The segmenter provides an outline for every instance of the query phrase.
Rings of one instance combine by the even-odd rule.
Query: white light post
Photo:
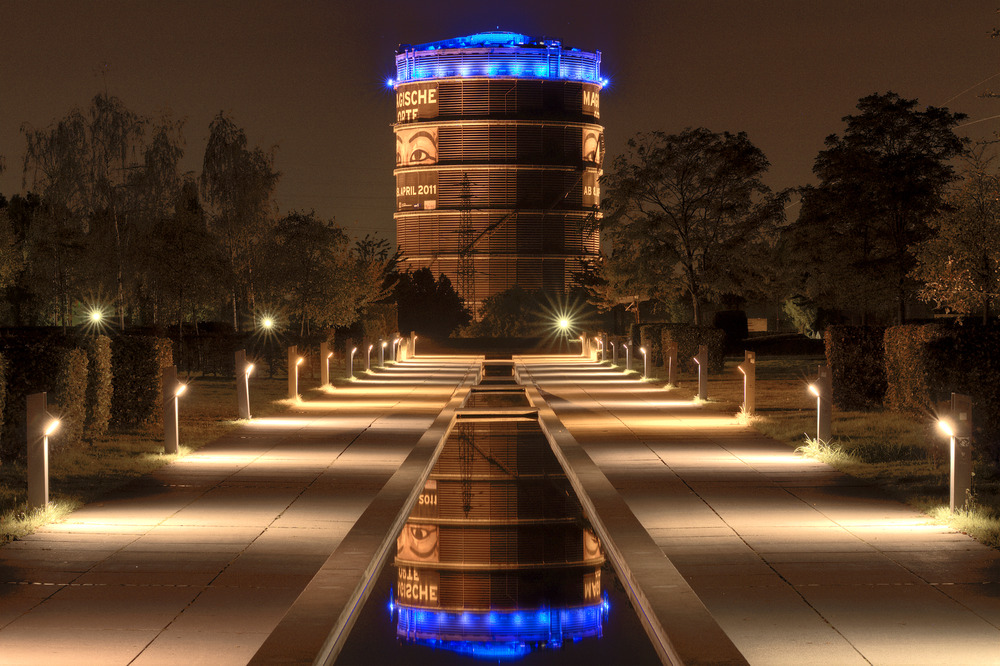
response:
[[[248,385],[249,377],[254,368],[254,364],[246,362],[246,354],[245,350],[238,350],[235,354],[235,367],[237,390],[237,398],[239,418],[248,420],[251,418],[249,402],[249,389]]]
[[[616,345],[613,341],[609,341],[612,351],[612,365],[617,367],[618,357],[618,350]]]
[[[329,342],[325,341],[320,344],[320,359],[321,385],[324,386],[330,384],[329,362],[333,355],[329,348]]]
[[[703,401],[707,400],[707,385],[708,363],[708,349],[706,345],[700,345],[698,355],[692,358],[698,366],[698,399]]]
[[[387,346],[387,342],[381,339],[379,347],[379,367],[382,368],[384,367],[385,350]]]
[[[832,437],[831,417],[832,403],[832,379],[829,365],[819,365],[818,370],[818,379],[808,386],[809,390],[817,399],[817,442],[824,444],[830,443]]]
[[[297,350],[297,346],[290,346],[288,349],[287,363],[288,371],[288,398],[293,399],[297,398],[299,393],[298,384],[299,367],[304,361],[304,357],[298,355]]]
[[[587,357],[587,341],[588,339],[586,333],[582,333],[579,338],[581,345],[581,352],[580,357]]]
[[[645,347],[640,347],[640,351],[643,356],[643,365],[644,369],[643,376],[643,380],[649,377],[648,353]]]
[[[353,345],[353,341],[349,339],[346,341],[345,352],[345,374],[347,379],[353,379],[353,362],[354,356],[357,350],[357,347]]]
[[[625,352],[625,372],[631,371],[631,353],[630,344],[626,343],[622,343],[622,347]]]
[[[737,366],[739,370],[744,376],[744,393],[743,410],[745,414],[754,414],[756,409],[755,388],[755,352],[749,351],[745,351],[745,361]]]
[[[164,436],[164,454],[176,454],[179,450],[179,397],[187,390],[187,385],[177,379],[176,366],[169,366],[162,369],[162,385]]]
[[[47,411],[47,400],[45,392],[27,395],[26,424],[28,503],[30,509],[47,507],[49,499],[49,475],[48,471],[49,451],[48,439],[60,425],[60,421]]]
[[[952,512],[966,507],[971,491],[973,470],[972,463],[972,406],[971,397],[967,395],[952,393],[949,416],[938,421],[939,428],[950,438],[950,508]]]
[[[670,340],[665,351],[668,374],[668,383],[672,386],[677,386],[678,347],[676,341]]]
[[[411,356],[415,358],[417,356],[416,351],[416,347],[417,337],[416,333],[411,331]]]
[[[374,347],[374,344],[368,344],[367,347],[365,363],[365,371],[369,372],[371,368],[371,352]]]

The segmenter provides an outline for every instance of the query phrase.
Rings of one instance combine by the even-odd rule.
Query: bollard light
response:
[[[374,344],[369,344],[367,348],[367,352],[366,356],[365,367],[366,372],[370,371],[371,367],[371,352],[374,347]]]
[[[649,378],[648,354],[645,347],[640,347],[640,351],[643,356],[643,364],[644,370],[643,375],[643,379]]]
[[[625,352],[625,372],[631,371],[631,352],[630,345],[626,343],[622,343],[622,347]]]
[[[708,349],[706,345],[700,345],[698,354],[693,359],[698,367],[698,399],[703,401],[707,400],[707,385],[708,363]]]
[[[395,337],[392,342],[392,351],[391,353],[393,362],[398,361],[398,356],[399,344],[401,340],[401,337]]]
[[[816,381],[808,385],[809,392],[817,398],[817,442],[825,444],[832,440],[832,412],[832,382],[829,365],[820,365],[818,369],[818,377]]]
[[[738,370],[744,375],[744,391],[743,412],[746,414],[754,414],[756,409],[755,386],[755,352],[749,351],[745,351],[745,361],[737,366]]]
[[[251,417],[249,403],[249,378],[254,369],[254,364],[246,362],[246,354],[245,350],[240,350],[235,353],[235,369],[237,376],[236,384],[237,390],[237,401],[239,418],[249,420]]]
[[[587,349],[587,337],[585,333],[580,335],[579,339],[581,343],[581,352],[580,356],[585,358]]]
[[[674,386],[678,385],[677,377],[678,355],[678,347],[676,341],[670,340],[665,351],[665,360],[667,367],[667,380],[669,385]]]
[[[379,347],[379,366],[380,368],[384,367],[384,362],[385,350],[387,346],[387,342],[383,340]]]
[[[299,392],[298,386],[299,372],[299,367],[304,361],[304,357],[298,355],[297,346],[289,346],[287,350],[288,388],[288,399],[297,399]]]
[[[28,501],[29,508],[44,508],[49,502],[49,445],[48,438],[60,427],[60,420],[48,412],[46,392],[27,395],[26,425]]]
[[[971,397],[967,395],[952,393],[949,412],[949,416],[938,420],[938,428],[950,439],[950,511],[965,508],[971,491],[973,471],[971,450],[972,446],[972,410]]]
[[[176,454],[179,450],[179,397],[187,391],[187,384],[180,382],[177,378],[176,366],[169,366],[162,369],[161,385],[163,402],[164,444],[164,454]]]
[[[417,354],[416,353],[416,344],[418,336],[414,333],[411,333],[412,344],[411,355],[415,358]]]
[[[353,346],[349,349],[346,365],[346,377],[349,379],[353,379],[353,362],[354,356],[357,351],[357,347]]]
[[[330,384],[330,360],[333,356],[333,352],[330,349],[329,341],[320,342],[320,382],[321,386],[326,386]]]
[[[612,366],[617,366],[618,358],[618,351],[617,347],[613,341],[609,341],[609,345],[611,346],[612,352]]]
[[[604,339],[601,337],[597,338],[597,343],[598,353],[600,357],[600,363],[603,363],[605,360],[605,350]]]

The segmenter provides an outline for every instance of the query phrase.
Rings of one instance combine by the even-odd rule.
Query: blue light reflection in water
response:
[[[600,604],[571,608],[549,608],[511,611],[459,612],[436,611],[389,604],[390,615],[397,616],[396,636],[405,642],[449,651],[479,659],[514,661],[522,658],[536,649],[561,647],[564,641],[577,642],[585,638],[602,636],[604,625],[608,618],[610,606],[606,592]]]

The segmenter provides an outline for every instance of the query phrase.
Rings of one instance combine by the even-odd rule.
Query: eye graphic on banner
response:
[[[416,128],[397,129],[396,134],[396,166],[428,165],[438,163],[438,127],[414,127]]]

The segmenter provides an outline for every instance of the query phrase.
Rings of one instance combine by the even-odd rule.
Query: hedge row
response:
[[[0,458],[5,460],[21,458],[25,455],[26,425],[26,395],[39,392],[47,392],[49,411],[60,416],[62,423],[58,440],[53,441],[53,446],[72,445],[81,442],[84,426],[88,373],[87,353],[77,347],[73,338],[57,333],[43,332],[32,334],[7,334],[0,338],[0,354],[6,359],[4,412],[0,448]]]
[[[160,367],[171,364],[170,341],[163,338],[136,336],[120,336],[113,342],[106,336],[87,336],[67,335],[56,329],[11,330],[0,331],[0,460],[24,459],[25,451],[27,394],[46,392],[50,412],[59,416],[62,423],[58,432],[51,442],[53,448],[74,445],[106,435],[112,418],[118,427],[157,423],[160,418]]]
[[[709,361],[709,372],[715,374],[722,373],[724,369],[725,335],[722,330],[713,327],[682,324],[661,324],[661,349],[665,349],[671,341],[676,342],[678,351],[678,366],[682,371],[697,372],[697,366],[692,358],[697,355],[700,345],[706,345],[708,349]]]
[[[923,417],[936,411],[938,405],[949,400],[951,392],[967,394],[973,398],[973,417],[978,443],[993,456],[1000,457],[1000,353],[1000,328],[966,323],[962,325],[941,323],[900,325],[884,329],[843,326],[830,326],[825,336],[827,357],[833,373],[834,402],[843,409],[871,409],[882,405],[893,411],[913,413]]]
[[[116,337],[111,344],[113,373],[112,384],[112,426],[118,428],[129,428],[158,425],[162,422],[161,388],[162,368],[173,365],[172,344],[168,339],[152,336],[130,336]]]
[[[847,410],[868,410],[881,407],[887,391],[885,348],[885,329],[880,327],[835,325],[827,328],[824,337],[826,359],[832,370],[833,403],[838,407]]]

